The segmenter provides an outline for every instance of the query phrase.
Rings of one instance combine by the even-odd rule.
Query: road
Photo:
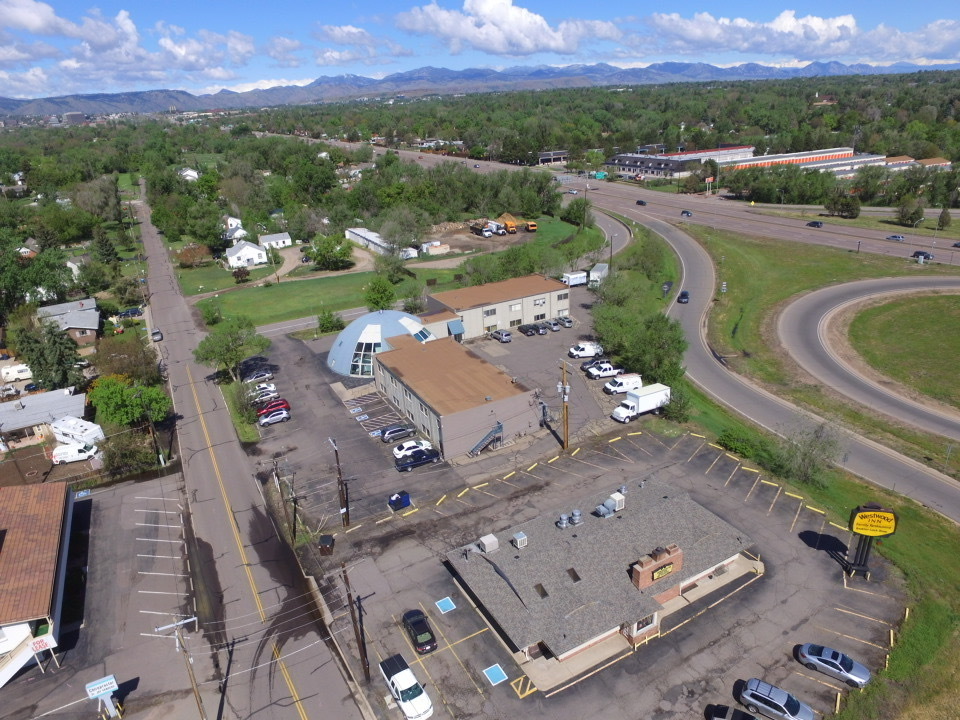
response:
[[[203,337],[174,277],[170,257],[150,219],[150,209],[142,202],[137,209],[149,264],[150,310],[154,323],[164,331],[164,340],[159,347],[166,365],[175,408],[189,513],[195,538],[190,557],[202,630],[217,669],[211,676],[197,678],[207,711],[212,717],[219,706],[221,717],[340,718],[347,720],[363,718],[350,692],[351,685],[315,620],[302,578],[287,547],[281,542],[267,512],[260,488],[270,469],[269,457],[258,464],[258,477],[251,474],[252,460],[240,446],[222,395],[209,369],[193,362],[192,352]],[[180,687],[189,687],[185,673]]]

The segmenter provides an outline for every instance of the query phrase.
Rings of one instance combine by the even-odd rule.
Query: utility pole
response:
[[[349,609],[357,643],[365,679],[368,684],[371,680],[370,675],[369,663],[366,650],[365,643],[357,617],[345,562],[341,562],[341,569],[346,589]]]
[[[197,704],[200,720],[207,720],[207,717],[193,669],[193,659],[186,647],[182,636],[181,627],[186,624],[190,623],[194,623],[196,629],[197,617],[191,617],[166,626],[155,628],[155,632],[160,632],[173,628],[178,652],[183,649],[187,672]]]
[[[328,439],[334,450],[337,469],[337,479],[342,527],[346,528],[350,526],[349,511],[349,504],[347,494],[346,485],[342,475],[342,470],[339,458],[338,446],[333,438]]]
[[[562,396],[563,430],[563,449],[568,449],[569,443],[569,403],[570,387],[567,381],[567,368],[565,362],[561,362],[562,378],[557,387],[558,394]]]

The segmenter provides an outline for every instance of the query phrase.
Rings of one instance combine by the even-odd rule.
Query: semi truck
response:
[[[613,411],[611,418],[622,423],[627,423],[645,413],[650,412],[658,413],[662,407],[670,402],[670,387],[656,383],[639,389],[627,392],[626,398]]]
[[[575,271],[577,272],[563,273],[561,281],[571,287],[575,286],[586,285],[588,281],[588,273],[585,271]]]
[[[604,385],[604,393],[612,395],[625,393],[642,388],[642,380],[641,375],[634,373],[620,375],[613,378]]]
[[[391,693],[399,708],[407,720],[425,720],[433,715],[432,703],[422,686],[416,679],[402,655],[397,654],[387,658],[379,663],[381,673]]]

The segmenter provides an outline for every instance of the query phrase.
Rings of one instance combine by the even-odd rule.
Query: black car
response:
[[[402,617],[402,623],[404,628],[408,634],[418,654],[427,654],[437,649],[437,642],[425,614],[419,610],[409,610]]]
[[[681,216],[684,217],[692,217],[693,213],[691,211],[687,210],[682,210],[681,212]]]
[[[395,459],[395,467],[400,472],[407,472],[426,464],[437,463],[441,461],[441,456],[439,451],[433,448],[427,448],[425,449],[417,450],[406,456]]]
[[[809,227],[818,228],[822,228],[824,224],[822,221],[811,221],[806,224]]]
[[[646,206],[647,204],[647,202],[643,200],[639,199],[637,200],[636,201],[636,205],[641,206]]]
[[[413,436],[417,433],[417,429],[412,425],[404,423],[395,423],[384,428],[381,432],[381,441],[385,443],[390,443]]]
[[[910,256],[915,259],[922,259],[925,261],[931,261],[934,259],[934,255],[928,251],[917,250]]]
[[[960,248],[960,241],[953,243],[952,247],[956,248]]]
[[[689,292],[684,290],[679,293],[677,300],[678,304],[688,304],[690,299]]]
[[[143,312],[139,307],[132,307],[119,312],[117,315],[118,318],[123,319],[128,319],[142,316]]]
[[[708,707],[706,716],[708,720],[757,720],[756,716],[734,708],[724,705],[712,705]]]
[[[597,366],[601,364],[609,362],[609,359],[604,357],[595,357],[585,361],[580,365],[580,369],[585,372],[589,371],[590,368]]]
[[[519,332],[527,336],[532,336],[538,334],[538,327],[534,324],[523,324],[525,325],[520,325],[517,329]]]

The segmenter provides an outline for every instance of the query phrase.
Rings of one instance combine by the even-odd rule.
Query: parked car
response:
[[[691,211],[687,210],[682,210],[681,213],[681,217],[692,217],[693,213]]]
[[[28,393],[39,391],[41,388],[41,384],[37,382],[31,382],[26,384],[23,388],[23,392]]]
[[[712,705],[707,707],[706,720],[758,720],[755,716],[725,705]]]
[[[20,392],[17,388],[11,385],[4,385],[0,387],[0,398],[4,398],[13,397],[17,396]],[[25,385],[24,390],[25,392],[29,392]],[[31,385],[34,383],[30,383]]]
[[[520,325],[517,329],[518,331],[527,336],[532,336],[538,334],[538,330],[536,324],[526,324]]]
[[[415,435],[417,431],[415,426],[405,423],[395,423],[384,428],[381,432],[381,441],[385,443],[389,443]]]
[[[580,369],[585,372],[589,372],[590,368],[600,366],[598,365],[609,363],[609,359],[602,357],[595,357],[585,361],[580,365]]]
[[[150,337],[153,342],[159,342],[163,340],[163,336],[162,332],[158,329],[153,329],[151,332]]]
[[[433,448],[429,448],[414,451],[408,455],[395,460],[396,469],[400,472],[407,472],[426,464],[437,463],[441,461],[441,457],[439,451]]]
[[[544,321],[543,325],[546,325],[550,331],[557,332],[561,330],[561,324],[555,319],[552,319]]]
[[[490,337],[496,340],[501,343],[508,343],[512,341],[512,333],[507,330],[495,330],[490,333]]]
[[[934,259],[934,255],[927,251],[918,250],[912,253],[911,257],[915,259],[922,259],[926,261],[931,261]]]
[[[637,200],[636,201],[636,205],[641,206],[646,206],[647,204],[648,203],[644,200],[639,199]]]
[[[473,168],[478,169],[480,168],[480,165],[478,164],[474,164]]]
[[[142,309],[138,307],[133,307],[120,311],[117,315],[118,318],[123,319],[130,319],[135,317],[139,317],[143,315]]]
[[[688,304],[690,298],[688,290],[682,290],[679,294],[677,300],[678,304]]]
[[[96,455],[98,451],[98,446],[80,443],[67,443],[69,444],[60,445],[53,450],[51,459],[54,464],[61,465],[72,462],[88,460]]]
[[[396,446],[393,450],[393,454],[395,458],[402,458],[407,456],[418,450],[432,449],[432,443],[426,440],[417,439],[407,441]]]
[[[806,224],[808,228],[809,227],[818,228],[822,228],[824,224],[822,221],[818,221],[814,220],[816,221],[811,221]]]
[[[888,240],[899,242],[904,242],[905,240],[905,236],[896,234],[895,235],[891,235],[886,237],[887,241]]]
[[[283,398],[278,398],[267,403],[257,411],[258,416],[262,416],[278,410],[290,410],[291,406],[287,400]]]
[[[290,410],[280,409],[260,417],[258,422],[261,427],[265,427],[277,423],[289,421],[292,417],[289,411]]]
[[[534,324],[537,329],[538,334],[543,335],[548,334],[550,328],[546,322],[539,322]]]
[[[567,192],[572,195],[577,195],[579,194],[578,190],[574,189],[572,189]]]
[[[862,688],[871,680],[871,672],[864,666],[843,653],[821,645],[807,643],[800,646],[797,652],[797,659],[809,669],[818,671],[842,681],[853,688]]]
[[[956,248],[960,248],[960,241],[953,243],[952,247]]]
[[[262,392],[272,392],[276,391],[276,385],[273,383],[259,383],[252,388],[248,390],[248,395],[256,395]]]
[[[247,384],[252,383],[258,383],[268,381],[274,378],[273,374],[266,370],[260,370],[252,373],[243,379],[243,382]]]
[[[753,677],[745,683],[741,689],[739,701],[752,713],[759,713],[777,720],[815,720],[815,716],[811,708],[784,690]]]
[[[437,649],[437,642],[425,614],[419,610],[411,610],[404,613],[402,617],[403,626],[409,636],[414,647],[419,654],[427,654]]]
[[[560,323],[563,327],[568,328],[572,328],[574,323],[572,318],[568,316],[563,316],[556,318],[556,322]]]
[[[263,391],[258,394],[250,398],[250,403],[253,405],[262,405],[279,398],[279,394],[275,391]]]
[[[600,379],[614,377],[623,373],[624,372],[623,368],[618,368],[607,362],[608,363],[602,363],[590,368],[587,372],[588,376],[592,379]]]

